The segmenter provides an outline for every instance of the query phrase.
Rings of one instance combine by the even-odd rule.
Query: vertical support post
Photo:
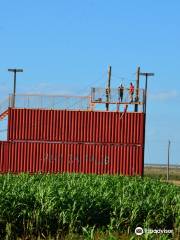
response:
[[[12,105],[13,109],[15,106],[15,102],[16,88],[16,69],[14,72],[14,80],[13,93],[13,107]]]
[[[145,112],[144,110],[146,116],[147,102],[147,89],[148,85],[147,87],[148,83],[148,76],[146,73],[145,78],[146,76],[145,83],[145,101],[144,106],[145,104],[145,110],[144,108]]]
[[[14,79],[13,90],[13,94],[12,98],[13,96],[12,103],[12,107],[14,108],[15,107],[15,103],[16,89],[16,73],[19,72],[23,72],[23,69],[18,69],[14,68],[16,69],[8,69],[9,72],[13,72],[14,74]]]
[[[146,130],[146,111],[147,107],[146,109],[147,99],[147,94],[148,80],[148,76],[149,75],[145,74],[145,97],[144,102],[145,100],[144,105],[144,149],[143,164],[143,177],[144,175],[144,165],[145,151],[145,144]]]
[[[7,107],[12,107],[12,99],[11,101],[12,97],[9,93],[9,98],[8,96],[9,102],[9,106]]]
[[[140,72],[140,68],[138,65],[136,75],[136,92],[135,101],[138,102],[139,100],[139,86]],[[135,108],[134,111],[137,112],[138,112],[138,104],[135,104]]]
[[[109,66],[108,71],[108,88],[110,88],[111,78],[111,66]]]
[[[169,181],[169,172],[170,158],[170,145],[171,143],[169,139],[168,144],[168,152],[167,165],[167,181]]]
[[[109,66],[108,69],[108,78],[106,92],[106,110],[109,111],[109,106],[110,96],[110,92],[111,78],[111,66]]]
[[[143,146],[144,144],[144,148],[143,163],[143,172],[142,177],[144,174],[144,166],[145,150],[145,141],[146,133],[145,135],[146,131],[146,120],[147,104],[147,94],[148,80],[148,76],[154,76],[154,73],[150,73],[144,72],[146,73],[139,73],[139,75],[141,75],[145,76],[145,97],[144,102],[145,100],[144,105],[144,142]]]
[[[142,90],[143,94],[143,104],[142,109],[143,107],[143,113],[145,113],[145,90],[144,89]]]

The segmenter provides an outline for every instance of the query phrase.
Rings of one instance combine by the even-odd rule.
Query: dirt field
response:
[[[160,178],[166,180],[167,176],[167,169],[166,167],[156,166],[145,166],[144,171],[144,175],[147,176],[151,177]],[[169,169],[169,181],[175,181],[173,182],[177,184],[180,183],[180,168],[178,167],[174,167]]]
[[[170,183],[174,184],[178,186],[180,186],[180,180],[169,180],[168,183]],[[166,180],[166,182],[167,182],[167,181]]]

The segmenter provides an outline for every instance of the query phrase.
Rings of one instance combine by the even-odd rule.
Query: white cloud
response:
[[[175,99],[179,97],[180,96],[178,91],[174,90],[169,90],[171,91],[166,91],[154,93],[150,93],[149,95],[149,99],[150,98],[153,100],[163,101]]]

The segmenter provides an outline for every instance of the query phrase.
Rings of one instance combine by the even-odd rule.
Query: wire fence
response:
[[[15,95],[15,99],[14,100],[14,95],[10,95],[9,98],[9,106],[11,107],[15,106],[17,108],[31,108],[50,109],[65,109],[72,110],[70,109],[81,110],[87,110],[91,109],[91,100],[89,96],[76,96],[50,95],[30,94],[17,94],[19,95]]]
[[[143,112],[144,102],[144,89],[134,90],[134,94],[130,94],[128,89],[123,89],[123,93],[119,88],[111,88],[110,90],[105,88],[91,88],[91,96],[77,96],[59,95],[25,94],[15,94],[17,95],[10,94],[9,97],[0,103],[0,115],[9,108],[7,107],[25,108],[48,109],[56,109],[79,110],[104,110],[106,106],[98,103],[108,103],[112,106],[108,109],[111,111],[117,111],[115,110],[121,111],[121,108],[119,108],[119,104],[126,104],[130,105],[127,111],[131,111],[130,107],[136,104],[141,105]]]

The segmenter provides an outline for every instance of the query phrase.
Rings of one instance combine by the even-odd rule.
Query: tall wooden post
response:
[[[110,92],[111,78],[111,66],[109,66],[108,69],[108,78],[106,92],[106,110],[109,111],[109,106],[110,96]]]
[[[136,92],[135,101],[138,102],[139,100],[139,86],[140,72],[140,68],[138,65],[136,75]],[[138,104],[135,104],[135,108],[134,111],[137,112],[138,112]]]

